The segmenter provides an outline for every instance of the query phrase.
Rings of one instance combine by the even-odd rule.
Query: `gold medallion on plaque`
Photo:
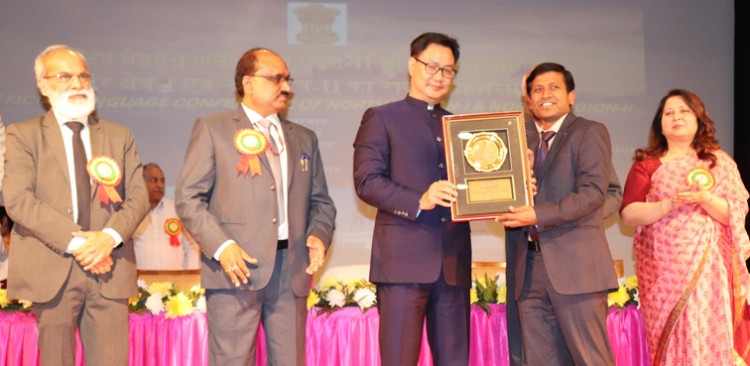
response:
[[[470,140],[466,144],[464,150],[464,156],[469,164],[478,172],[492,172],[498,170],[504,163],[508,154],[508,150],[505,144],[497,133],[493,132],[482,132],[474,134],[464,133],[459,138]]]

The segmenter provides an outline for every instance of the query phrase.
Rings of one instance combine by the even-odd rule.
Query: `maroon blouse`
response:
[[[651,185],[651,176],[661,165],[661,161],[657,158],[652,158],[648,157],[640,161],[635,161],[632,166],[628,175],[624,188],[620,212],[629,204],[633,202],[645,202],[648,193]]]

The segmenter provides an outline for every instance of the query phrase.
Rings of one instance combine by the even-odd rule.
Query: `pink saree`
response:
[[[645,321],[649,350],[653,365],[745,365],[750,363],[750,320],[747,307],[749,284],[744,260],[750,256],[750,242],[744,227],[748,195],[733,160],[724,152],[716,151],[717,165],[710,170],[716,182],[711,192],[728,200],[730,215],[730,226],[725,226],[715,221],[697,204],[686,205],[676,209],[655,223],[637,228],[634,241],[640,297]],[[647,202],[662,200],[687,189],[686,174],[694,168],[709,169],[709,162],[686,156],[668,161],[657,168],[651,176],[651,185],[646,198]]]

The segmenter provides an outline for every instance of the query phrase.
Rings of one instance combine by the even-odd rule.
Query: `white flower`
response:
[[[155,292],[149,296],[145,304],[146,308],[153,314],[156,315],[165,310],[163,301],[162,300],[163,296],[160,292]]]
[[[498,288],[502,288],[504,284],[505,286],[506,280],[506,276],[504,272],[498,272],[497,275],[497,279],[496,283]]]
[[[202,296],[197,300],[196,305],[196,309],[204,313],[206,312],[206,300],[205,296]]]
[[[372,307],[376,301],[376,296],[371,289],[364,287],[366,288],[361,288],[356,291],[354,295],[354,299],[362,310]]]
[[[139,288],[147,291],[148,289],[148,285],[145,280],[139,279],[137,280],[137,284]]]
[[[327,293],[326,297],[326,301],[333,307],[343,307],[345,304],[345,295],[339,290],[337,289],[333,289]]]

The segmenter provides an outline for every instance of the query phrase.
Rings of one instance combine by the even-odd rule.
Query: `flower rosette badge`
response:
[[[87,170],[92,180],[100,186],[100,188],[98,195],[99,201],[107,205],[111,201],[117,203],[122,202],[122,198],[118,193],[115,188],[121,182],[122,176],[121,170],[116,161],[111,158],[103,156],[100,156],[92,159],[87,165]]]
[[[262,175],[260,161],[258,156],[263,153],[268,149],[269,145],[264,135],[256,130],[247,128],[237,131],[233,139],[234,145],[238,152],[242,155],[236,169],[245,176],[249,169],[251,176]]]
[[[181,221],[177,218],[170,218],[165,221],[164,226],[165,232],[169,235],[170,239],[170,245],[174,247],[180,246],[179,234],[182,232],[183,228]]]
[[[699,168],[695,168],[688,172],[686,179],[688,185],[699,184],[697,185],[706,190],[710,190],[714,186],[715,182],[714,178],[711,172],[705,169]]]

